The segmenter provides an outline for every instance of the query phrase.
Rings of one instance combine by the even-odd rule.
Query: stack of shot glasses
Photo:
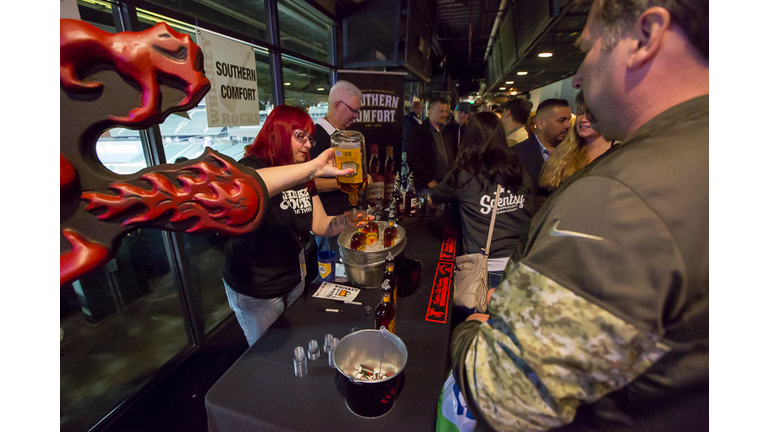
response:
[[[305,353],[304,348],[300,346],[296,347],[293,352],[294,374],[298,377],[302,377],[308,374],[308,359],[315,360],[320,357],[320,352],[317,340],[312,339],[309,343],[307,353]],[[335,339],[332,334],[326,334],[324,339],[323,352],[328,354],[328,366],[334,368],[335,366],[333,358],[333,353],[339,341],[336,337]]]

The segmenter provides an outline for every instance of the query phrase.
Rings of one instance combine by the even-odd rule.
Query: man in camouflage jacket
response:
[[[474,315],[456,328],[452,341],[453,375],[481,429],[512,431],[545,430],[664,431],[707,430],[709,393],[708,140],[708,1],[702,0],[685,7],[671,0],[658,7],[653,0],[634,2],[640,6],[619,8],[612,4],[618,0],[595,0],[578,43],[587,56],[573,79],[574,87],[582,89],[593,116],[592,126],[608,137],[622,142],[571,178],[554,193],[533,220],[519,261],[508,264],[503,282],[491,295],[487,315]]]

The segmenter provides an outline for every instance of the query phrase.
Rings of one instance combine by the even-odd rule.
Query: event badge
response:
[[[301,248],[301,250],[299,256],[299,260],[301,272],[301,280],[303,281],[305,278],[307,273],[307,269],[305,257],[304,248]]]

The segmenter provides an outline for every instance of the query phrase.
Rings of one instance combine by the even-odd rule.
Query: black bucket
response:
[[[395,335],[385,330],[360,330],[346,336],[340,340],[334,352],[334,363],[339,373],[346,404],[350,411],[362,417],[371,418],[383,416],[390,411],[396,400],[407,359],[407,350],[402,340]],[[381,368],[386,378],[374,381],[360,380],[354,379],[360,365],[367,368],[374,369]]]

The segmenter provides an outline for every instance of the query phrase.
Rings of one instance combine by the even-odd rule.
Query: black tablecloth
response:
[[[442,213],[433,219],[407,218],[402,224],[406,229],[408,243],[401,256],[422,262],[421,284],[411,293],[399,293],[397,302],[396,335],[405,342],[408,352],[408,360],[403,372],[403,383],[392,410],[383,416],[375,419],[362,418],[351,412],[345,405],[340,374],[328,364],[328,356],[323,352],[318,360],[309,360],[308,376],[296,377],[293,370],[293,349],[297,346],[307,347],[309,341],[315,338],[322,349],[324,335],[330,333],[339,339],[358,328],[374,328],[373,317],[365,318],[364,307],[370,304],[374,309],[380,300],[380,290],[362,290],[355,300],[363,304],[359,306],[311,297],[319,285],[315,282],[219,380],[205,396],[209,431],[343,431],[434,431],[437,404],[448,369],[450,337],[450,289],[446,290],[446,275],[450,276],[457,237],[454,218]],[[327,313],[324,308],[341,308],[343,313]]]

